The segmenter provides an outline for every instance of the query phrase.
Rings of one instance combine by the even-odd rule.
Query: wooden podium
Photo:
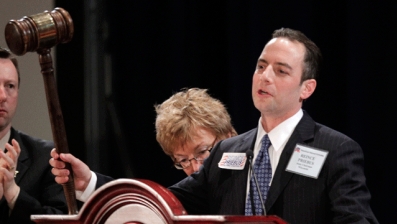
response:
[[[95,192],[83,206],[77,215],[32,215],[31,219],[37,223],[76,224],[107,224],[120,223],[129,224],[148,223],[153,224],[162,223],[173,223],[177,224],[194,223],[253,223],[284,224],[286,222],[276,216],[251,216],[207,215],[188,215],[180,202],[169,190],[158,184],[149,180],[135,179],[118,179],[104,185]]]

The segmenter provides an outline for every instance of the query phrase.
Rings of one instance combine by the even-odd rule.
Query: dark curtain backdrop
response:
[[[184,177],[184,173],[173,168],[171,160],[162,152],[155,139],[154,121],[155,117],[154,104],[162,102],[174,93],[185,87],[209,88],[209,93],[226,104],[236,129],[240,134],[257,126],[259,112],[254,108],[251,97],[251,80],[257,59],[273,30],[284,27],[301,30],[322,49],[324,60],[316,91],[303,107],[316,121],[346,134],[362,145],[366,160],[365,169],[368,185],[372,194],[372,208],[381,223],[389,223],[397,218],[396,170],[397,156],[395,139],[397,122],[396,113],[397,95],[396,91],[397,71],[397,1],[198,1],[127,1],[113,0],[103,2],[104,20],[108,21],[108,40],[103,47],[112,57],[112,74],[113,98],[128,147],[129,162],[133,166],[135,177],[153,180],[165,186],[172,184]],[[77,26],[74,39],[70,44],[58,47],[57,68],[59,89],[71,151],[84,160],[83,91],[83,46],[82,42],[83,4],[78,1],[57,1],[57,5],[69,10]],[[109,147],[108,155],[101,155],[101,162],[111,168],[100,171],[117,178],[126,174],[120,164],[120,156],[115,149],[114,135],[110,127],[106,137],[113,147]]]

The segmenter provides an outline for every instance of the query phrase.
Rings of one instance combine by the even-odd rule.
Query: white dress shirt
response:
[[[5,149],[5,144],[8,143],[8,142],[10,138],[10,131],[11,133],[10,129],[5,135],[4,137],[0,139],[0,147],[3,152]]]
[[[84,191],[75,191],[76,193],[76,199],[83,202],[86,202],[89,197],[93,194],[96,189],[95,189],[97,181],[97,177],[95,173],[91,171],[92,176],[91,177],[90,181],[87,187]]]
[[[303,112],[301,108],[297,113],[281,123],[273,129],[268,133],[263,129],[261,122],[262,119],[260,117],[258,124],[258,128],[255,145],[254,146],[254,156],[252,162],[254,167],[255,160],[260,151],[261,145],[261,141],[264,135],[268,134],[271,144],[269,148],[269,153],[270,161],[272,169],[272,176],[271,183],[273,178],[281,156],[283,150],[287,142],[295,129],[295,128],[303,116]],[[247,197],[250,187],[251,172],[249,172],[247,183]]]

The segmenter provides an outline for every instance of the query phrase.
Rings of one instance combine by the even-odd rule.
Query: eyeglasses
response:
[[[209,156],[212,149],[216,141],[216,138],[215,138],[212,144],[205,149],[200,151],[191,159],[182,159],[181,161],[177,162],[175,160],[174,165],[176,168],[177,169],[181,169],[179,170],[185,169],[191,166],[191,161],[194,160],[201,163]]]

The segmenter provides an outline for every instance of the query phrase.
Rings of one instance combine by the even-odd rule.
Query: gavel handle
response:
[[[41,70],[44,80],[47,103],[50,119],[54,143],[56,148],[57,153],[69,153],[66,133],[64,123],[63,117],[59,101],[59,99],[54,76],[54,72],[51,54],[49,49],[39,49],[38,51]],[[64,191],[68,206],[69,214],[77,214],[78,211],[77,206],[75,193],[75,189],[73,177],[73,172],[69,163],[66,163],[66,167],[70,172],[69,179],[67,183],[63,184]]]

